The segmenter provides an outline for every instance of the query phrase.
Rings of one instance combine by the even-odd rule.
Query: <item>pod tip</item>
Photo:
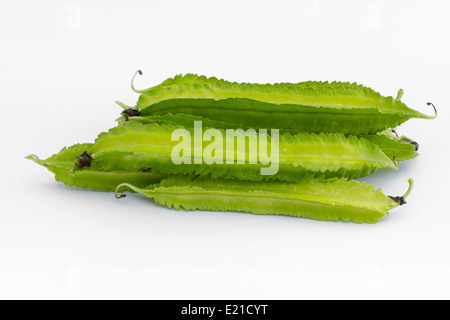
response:
[[[403,89],[399,89],[397,95],[397,96],[395,100],[399,101],[402,97],[404,93],[404,90]]]
[[[139,93],[143,93],[143,91],[141,90],[136,90],[134,86],[134,80],[137,74],[141,75],[144,73],[140,70],[137,70],[133,76],[131,82],[131,87],[134,92]]]
[[[118,195],[119,191],[122,187],[130,187],[132,186],[126,183],[121,183],[123,184],[119,184],[116,188],[115,193],[115,198],[117,199],[121,199],[126,197],[126,195],[124,194]]]
[[[394,196],[388,196],[399,205],[401,206],[407,204],[406,199],[410,194],[413,188],[414,182],[412,178],[409,178],[408,180],[409,186],[407,192],[402,196],[398,196],[392,197]]]
[[[430,116],[430,119],[433,119],[437,117],[438,113],[436,108],[433,103],[429,102],[427,104],[428,106],[432,106],[434,110],[435,114],[434,116]]]

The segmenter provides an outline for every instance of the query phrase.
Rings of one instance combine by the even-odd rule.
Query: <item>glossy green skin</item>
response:
[[[245,130],[249,129],[248,127],[244,127],[237,125],[229,124],[222,121],[213,120],[200,116],[196,116],[188,114],[165,114],[163,115],[143,116],[122,118],[118,119],[119,125],[126,125],[139,123],[144,124],[156,123],[159,124],[179,125],[188,128],[193,128],[194,121],[202,121],[203,126],[206,128],[229,129],[239,129],[241,128]],[[388,130],[372,135],[362,135],[362,137],[379,146],[385,155],[390,159],[395,159],[398,161],[403,161],[412,159],[418,156],[414,146],[398,138]],[[288,130],[284,129],[279,132],[284,133],[289,132],[293,134],[300,133],[296,130]]]
[[[196,115],[233,124],[256,128],[294,129],[307,132],[338,132],[348,134],[371,134],[389,128],[395,127],[412,118],[432,118],[408,107],[399,100],[389,97],[385,97],[371,89],[354,83],[342,82],[321,82],[311,81],[299,83],[257,84],[231,82],[192,74],[177,76],[149,89],[139,91],[141,94],[135,108],[142,112],[142,116],[170,113],[182,113]]]
[[[297,183],[285,183],[276,181],[266,182],[259,182],[228,180],[214,180],[207,178],[198,178],[173,176],[163,180],[160,184],[143,189],[127,184],[119,186],[116,193],[125,187],[154,199],[158,203],[170,208],[190,210],[221,211],[229,211],[244,212],[263,215],[283,215],[325,221],[351,221],[357,223],[373,223],[377,222],[387,215],[389,210],[398,206],[399,204],[383,194],[381,190],[377,190],[371,185],[353,180],[339,179],[325,179],[308,177]]]
[[[64,185],[104,191],[114,191],[119,184],[127,182],[140,187],[145,187],[159,182],[168,175],[164,174],[148,172],[138,172],[114,171],[108,172],[100,171],[92,167],[86,167],[78,170],[72,171],[74,163],[74,158],[86,151],[90,151],[92,144],[79,144],[63,149],[58,153],[44,160],[39,159],[35,156],[28,156],[27,158],[45,167],[51,172],[55,174],[55,179],[60,182],[66,184]]]
[[[222,177],[256,181],[265,180],[276,180],[294,182],[301,180],[305,174],[323,175],[327,177],[344,177],[351,178],[362,177],[375,172],[381,168],[397,169],[392,162],[381,150],[378,146],[374,145],[365,139],[352,136],[347,137],[342,134],[309,134],[305,133],[293,135],[289,133],[282,133],[279,138],[279,170],[277,174],[265,176],[261,175],[260,169],[267,166],[260,163],[254,164],[235,164],[215,164],[194,164],[194,157],[190,164],[175,165],[171,158],[171,151],[178,141],[171,141],[171,133],[181,126],[167,125],[159,125],[154,123],[145,125],[139,124],[132,124],[112,129],[108,132],[100,134],[92,148],[93,156],[92,167],[102,171],[130,171],[149,170],[170,174],[181,174],[210,175],[214,178]],[[249,159],[248,149],[244,158]],[[203,148],[210,143],[204,141]],[[270,151],[270,136],[268,143]],[[238,152],[235,150],[235,159]]]

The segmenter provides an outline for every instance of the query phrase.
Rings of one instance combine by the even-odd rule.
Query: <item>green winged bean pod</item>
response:
[[[222,121],[212,120],[204,117],[187,114],[177,113],[179,114],[170,114],[147,116],[139,116],[141,115],[130,116],[125,113],[121,118],[117,119],[119,125],[126,125],[139,123],[144,124],[148,124],[155,123],[160,124],[179,125],[188,128],[193,128],[195,121],[202,121],[202,123],[205,128],[230,129],[239,129],[248,130],[249,128],[236,125],[228,124]],[[418,148],[418,144],[412,140],[404,136],[400,138],[395,136],[392,132],[392,130],[384,130],[384,131],[371,135],[363,135],[359,136],[368,140],[379,147],[388,158],[403,161],[412,159],[418,156],[417,150]],[[280,133],[288,133],[297,134],[301,132],[295,130],[280,130]]]
[[[38,164],[43,166],[55,175],[56,180],[70,186],[86,188],[94,190],[110,191],[114,191],[119,183],[128,182],[140,187],[145,187],[157,183],[167,176],[167,174],[137,171],[132,172],[122,171],[101,171],[89,166],[89,152],[91,152],[92,144],[76,144],[76,145],[66,148],[46,159],[40,159],[35,155],[30,155],[26,157]],[[83,170],[73,170],[74,160],[80,167],[84,162]]]
[[[343,82],[324,82],[312,81],[297,83],[288,83],[266,84],[230,82],[213,77],[209,78],[192,74],[176,76],[148,89],[142,90],[134,90],[140,94],[137,104],[132,109],[144,116],[182,113],[195,115],[232,124],[255,128],[293,129],[306,132],[336,132],[348,134],[372,134],[390,128],[394,128],[412,118],[433,119],[438,115],[429,116],[408,107],[400,101],[403,91],[399,91],[397,98],[383,96],[370,88],[355,83]],[[119,103],[123,108],[129,108],[123,104]]]
[[[116,198],[122,198],[117,193],[125,187],[152,198],[158,203],[169,208],[192,210],[221,211],[230,211],[243,212],[264,215],[283,215],[325,221],[351,221],[357,223],[376,223],[388,214],[390,210],[406,203],[405,199],[412,190],[412,180],[409,181],[410,186],[406,194],[400,197],[389,197],[384,195],[381,190],[375,190],[374,186],[353,180],[341,179],[327,179],[306,177],[297,183],[285,183],[276,181],[264,182],[259,182],[228,180],[214,180],[207,178],[199,178],[172,176],[153,186],[141,188],[125,183],[118,186],[116,190]]]
[[[252,148],[249,142],[244,149],[236,147],[229,154],[225,147],[225,140],[218,144],[218,148],[213,152],[205,152],[213,142],[202,141],[198,147],[189,140],[186,145],[192,146],[191,152],[187,154],[184,163],[173,163],[174,150],[181,140],[173,139],[173,133],[182,127],[194,141],[196,134],[195,130],[174,125],[150,123],[152,124],[134,124],[113,128],[107,132],[100,134],[93,145],[90,166],[101,171],[151,171],[169,174],[198,175],[210,175],[214,178],[233,178],[256,181],[267,180],[277,180],[293,182],[299,181],[306,174],[324,175],[326,177],[342,177],[353,178],[366,176],[382,168],[396,169],[395,164],[375,145],[363,138],[334,133],[330,134],[319,134],[305,133],[297,134],[283,133],[278,136],[277,158],[272,159],[272,164],[277,166],[277,172],[272,175],[261,175],[261,170],[270,166],[261,161],[260,152],[265,142],[268,154],[272,152],[272,137],[265,133],[260,133]],[[225,138],[227,134],[224,130],[214,129]],[[245,138],[246,132],[237,132],[237,136]],[[208,129],[204,128],[199,134],[204,137]]]

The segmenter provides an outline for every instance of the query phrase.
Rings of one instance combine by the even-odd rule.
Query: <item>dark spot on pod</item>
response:
[[[84,153],[80,155],[75,158],[75,162],[80,168],[83,167],[90,167],[92,159],[91,155],[87,153],[87,151],[84,152]]]
[[[418,151],[419,149],[419,144],[417,142],[413,141],[410,143],[415,146],[415,151]]]
[[[406,204],[406,201],[404,197],[403,196],[399,196],[395,197],[389,196],[389,198],[390,198],[396,202],[401,206]]]
[[[140,111],[135,109],[130,108],[125,110],[121,113],[124,114],[125,114],[129,116],[130,117],[135,117],[140,116]]]

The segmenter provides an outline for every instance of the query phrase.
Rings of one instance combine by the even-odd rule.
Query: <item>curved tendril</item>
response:
[[[403,196],[399,196],[395,197],[389,196],[389,198],[390,198],[401,206],[405,204],[406,204],[406,200],[405,200],[410,194],[413,188],[414,182],[412,178],[411,178],[409,179],[408,180],[409,186],[407,191]]]
[[[432,119],[436,118],[438,114],[437,111],[437,110],[433,103],[429,102],[428,101],[427,105],[432,106],[435,112],[435,115],[431,117]]]
[[[391,129],[391,132],[394,134],[396,134],[394,135],[398,138],[399,137],[396,131],[397,130]]]
[[[393,160],[394,164],[397,169],[398,169],[398,163],[396,158],[394,155]]]
[[[138,93],[142,93],[145,91],[141,90],[136,90],[134,86],[134,80],[137,74],[141,75],[144,73],[140,70],[137,70],[133,77],[132,78],[131,83],[131,87],[134,92]]]
[[[115,191],[115,196],[118,200],[127,196],[124,194],[118,195],[120,188],[126,187],[132,190],[136,189],[136,187],[130,184],[126,183],[121,183],[123,184],[118,185]]]
[[[120,199],[126,197],[126,195],[125,194],[121,194],[119,197],[118,193],[121,187],[124,187],[124,184],[119,184],[121,185],[118,185],[115,191],[115,195],[116,199]]]
[[[403,196],[404,200],[405,199],[409,196],[412,191],[414,184],[414,180],[411,178],[408,179],[409,186],[407,191]]]

